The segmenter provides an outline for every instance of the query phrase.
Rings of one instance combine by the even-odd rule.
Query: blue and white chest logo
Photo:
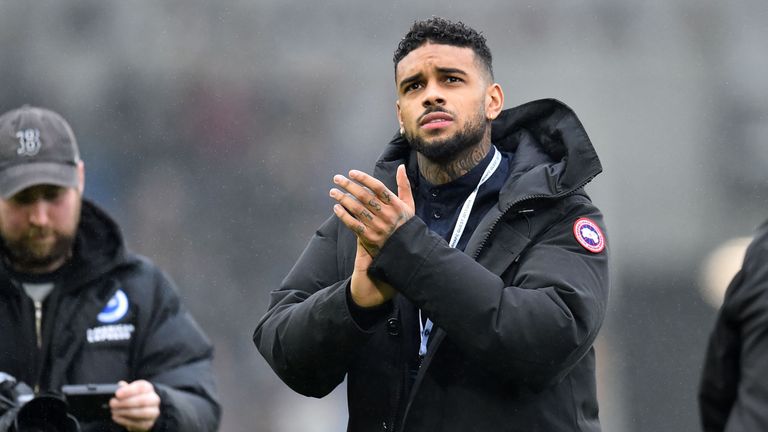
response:
[[[605,241],[604,236],[597,224],[590,219],[586,218],[580,218],[574,223],[573,232],[578,243],[591,253],[599,253],[603,251],[605,247]]]
[[[129,308],[129,301],[125,293],[120,288],[117,291],[104,308],[98,315],[97,318],[99,322],[107,324],[117,322],[125,316]]]

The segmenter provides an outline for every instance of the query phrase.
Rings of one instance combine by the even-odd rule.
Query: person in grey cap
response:
[[[180,301],[170,280],[150,260],[127,251],[118,226],[105,212],[83,197],[84,168],[72,129],[61,116],[47,109],[25,106],[0,115],[0,371],[28,384],[38,393],[59,392],[63,385],[93,383],[118,383],[104,419],[79,418],[83,431],[215,431],[221,416],[212,370],[213,347]]]

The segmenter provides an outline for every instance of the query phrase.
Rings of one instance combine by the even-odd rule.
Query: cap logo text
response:
[[[21,156],[35,156],[39,151],[41,147],[40,136],[40,131],[37,129],[26,129],[17,132],[15,136],[19,139],[19,147],[17,150],[17,154]]]

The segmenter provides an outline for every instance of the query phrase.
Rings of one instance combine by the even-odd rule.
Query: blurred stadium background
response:
[[[108,209],[122,225],[131,248],[156,260],[175,280],[186,303],[217,346],[216,370],[225,411],[221,431],[342,431],[346,426],[343,388],[320,401],[297,396],[278,380],[251,344],[251,333],[275,288],[319,223],[331,213],[327,192],[332,174],[354,168],[368,170],[395,128],[392,51],[413,20],[439,15],[463,21],[485,32],[494,55],[495,72],[506,93],[507,107],[549,96],[565,101],[581,116],[606,169],[587,190],[608,217],[614,283],[608,318],[598,344],[601,414],[606,432],[698,431],[695,397],[706,339],[713,322],[718,298],[702,292],[727,270],[711,266],[710,253],[733,238],[748,236],[765,217],[768,194],[768,58],[766,51],[768,7],[764,1],[650,0],[641,2],[540,0],[535,2],[341,1],[309,2],[293,0],[143,1],[0,1],[0,112],[26,103],[47,106],[62,113],[73,124],[86,164],[86,195]]]

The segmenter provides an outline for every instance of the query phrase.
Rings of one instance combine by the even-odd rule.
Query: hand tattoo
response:
[[[388,204],[391,203],[391,197],[389,192],[388,191],[384,191],[382,194],[382,200]]]
[[[371,213],[366,210],[362,210],[359,214],[361,214],[359,215],[366,218],[370,221],[374,220],[373,219],[373,217]]]
[[[382,207],[381,206],[375,199],[371,199],[368,203],[368,205],[375,209],[377,211],[381,211]]]
[[[407,221],[408,217],[408,216],[405,212],[401,212],[396,222],[390,227],[389,231],[389,235],[391,236],[397,228]]]

